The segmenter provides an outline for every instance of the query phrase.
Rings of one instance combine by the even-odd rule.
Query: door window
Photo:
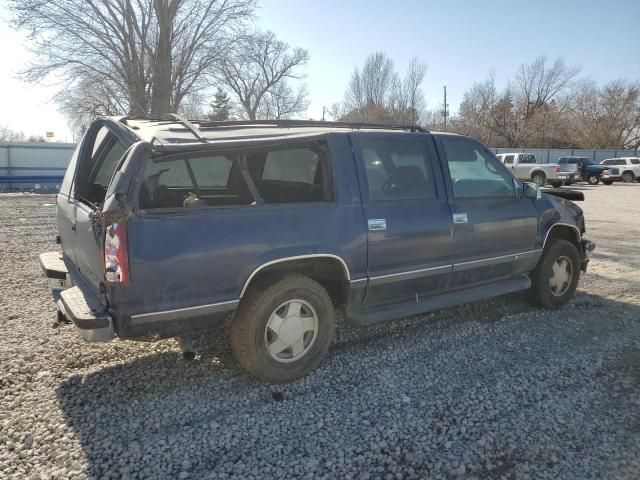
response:
[[[480,143],[464,137],[442,136],[442,142],[447,159],[450,173],[454,196],[460,198],[489,197],[516,197],[513,177]]]
[[[640,163],[640,159],[632,159],[630,160],[631,164],[635,165],[639,165]]]
[[[418,138],[382,138],[362,138],[362,152],[369,193],[369,199],[373,201],[399,199],[414,199],[419,198],[430,199],[437,198],[433,172],[422,140]]]
[[[514,162],[514,155],[508,155],[503,158],[505,159],[504,162],[506,164],[513,164]]]

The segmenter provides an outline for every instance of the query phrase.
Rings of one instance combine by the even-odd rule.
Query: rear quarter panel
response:
[[[111,295],[121,327],[129,315],[169,310],[222,302],[237,300],[245,283],[256,269],[273,260],[302,255],[317,254],[337,255],[347,264],[352,279],[365,277],[366,268],[366,235],[352,153],[348,136],[335,134],[329,137],[335,200],[330,202],[193,209],[184,209],[171,213],[136,212],[128,221],[129,255],[131,282],[127,287],[115,289]]]

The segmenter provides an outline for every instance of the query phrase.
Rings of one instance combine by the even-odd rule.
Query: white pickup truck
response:
[[[535,155],[526,153],[502,153],[496,155],[499,160],[507,166],[515,177],[523,181],[531,181],[542,187],[548,183],[557,188],[563,185],[568,185],[572,183],[574,175],[569,172],[562,172],[556,163],[538,164]]]

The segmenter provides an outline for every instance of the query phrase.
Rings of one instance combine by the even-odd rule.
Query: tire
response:
[[[600,178],[598,175],[594,174],[590,174],[587,178],[587,182],[591,185],[596,185],[600,182]]]
[[[541,187],[544,187],[546,183],[546,175],[542,172],[535,172],[531,177],[532,181],[536,184]]]
[[[568,303],[574,295],[580,276],[580,260],[576,246],[569,241],[558,239],[546,248],[537,266],[531,274],[532,286],[530,290],[530,300],[537,306],[550,309],[559,309]],[[570,274],[567,268],[562,268],[569,262]],[[554,281],[557,274],[558,278]]]
[[[564,182],[562,181],[550,181],[551,186],[555,188],[559,188],[562,187]]]
[[[230,328],[231,347],[235,357],[242,367],[258,379],[271,383],[288,383],[303,377],[315,369],[326,355],[335,331],[335,312],[333,304],[326,290],[317,282],[307,277],[297,274],[292,274],[282,277],[272,277],[270,281],[251,287],[244,296]]]
[[[572,185],[573,182],[571,180],[567,180],[563,182],[564,186],[568,186]]]
[[[631,172],[624,172],[622,175],[622,181],[626,183],[630,183],[634,181],[635,179],[635,177],[633,173]]]
[[[604,180],[602,181],[604,185],[612,185],[613,183],[613,181],[611,180]]]

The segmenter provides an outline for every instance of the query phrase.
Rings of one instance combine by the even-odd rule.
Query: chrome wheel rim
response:
[[[629,183],[633,181],[633,175],[627,172],[628,173],[623,174],[622,178],[625,183]]]
[[[552,264],[549,280],[549,287],[553,296],[561,296],[566,293],[570,286],[573,275],[573,265],[571,259],[565,256],[561,256]]]
[[[287,363],[298,360],[306,355],[317,339],[319,328],[319,320],[315,309],[306,301],[299,299],[292,299],[281,304],[271,314],[267,322],[264,334],[265,347],[270,356],[278,362]]]
[[[545,183],[545,178],[541,175],[534,175],[533,180],[533,182],[539,186],[543,187]]]

